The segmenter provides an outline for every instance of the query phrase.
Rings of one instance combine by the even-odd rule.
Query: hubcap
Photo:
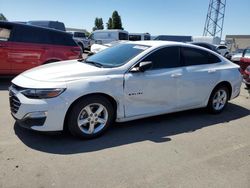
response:
[[[105,126],[108,119],[108,113],[106,108],[101,104],[97,103],[92,103],[94,104],[90,104],[84,107],[79,114],[77,121],[78,125],[78,126],[82,132],[83,132],[86,134],[93,134],[97,133],[102,130]]]
[[[227,101],[227,92],[224,90],[218,90],[215,94],[213,100],[213,108],[218,111],[219,110],[221,110],[225,105]]]

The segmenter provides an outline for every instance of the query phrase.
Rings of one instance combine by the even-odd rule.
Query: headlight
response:
[[[58,96],[66,90],[65,88],[58,88],[54,89],[26,89],[20,92],[28,98],[35,99],[41,99],[57,97]]]

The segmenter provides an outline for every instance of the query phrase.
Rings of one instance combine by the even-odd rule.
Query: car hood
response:
[[[56,81],[59,82],[71,81],[79,79],[83,79],[85,77],[95,76],[100,75],[104,75],[107,71],[107,69],[98,67],[74,60],[69,60],[71,61],[63,61],[49,64],[40,66],[29,70],[21,74],[21,75],[28,78],[39,81],[54,82]]]

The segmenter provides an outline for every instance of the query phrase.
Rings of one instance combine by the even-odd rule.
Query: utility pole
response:
[[[224,21],[225,11],[226,4],[226,0],[210,0],[205,25],[204,29],[203,36],[219,36],[221,39],[222,35]]]

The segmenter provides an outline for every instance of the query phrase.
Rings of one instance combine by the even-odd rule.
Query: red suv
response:
[[[250,88],[250,47],[248,48],[247,48],[243,51],[243,55],[241,59],[240,58],[240,62],[241,72],[243,76],[243,80],[247,87]]]
[[[81,55],[81,50],[79,46],[75,43],[70,34],[57,30],[28,25],[18,23],[6,22],[0,22],[0,75],[15,75],[33,67],[40,65],[57,61],[73,59],[78,59]]]

